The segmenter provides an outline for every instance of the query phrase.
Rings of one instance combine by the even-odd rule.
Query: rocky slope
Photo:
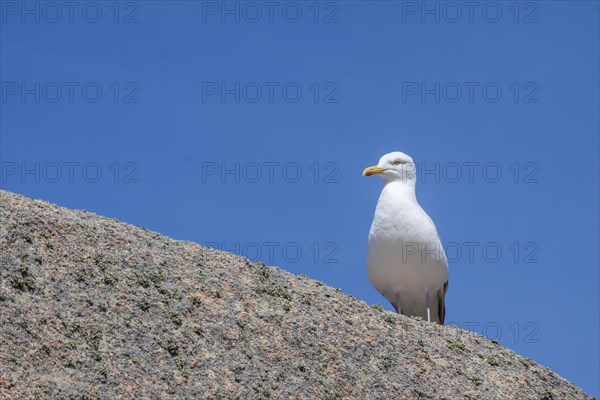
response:
[[[543,367],[477,335],[456,329],[398,316],[365,303],[317,281],[188,242],[177,241],[148,230],[85,212],[63,208],[0,190],[0,399],[96,399],[136,398],[353,399],[590,399],[581,390]]]

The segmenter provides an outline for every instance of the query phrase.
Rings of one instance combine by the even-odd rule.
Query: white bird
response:
[[[393,152],[382,156],[377,165],[364,169],[363,176],[379,175],[384,179],[385,184],[378,201],[368,239],[367,269],[368,277],[373,286],[390,302],[399,314],[420,317],[443,325],[445,317],[445,295],[448,285],[448,265],[445,253],[434,223],[418,203],[415,190],[416,180],[416,167],[411,157],[401,152]]]

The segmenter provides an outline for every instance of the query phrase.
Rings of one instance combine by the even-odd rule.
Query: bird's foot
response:
[[[392,303],[397,313],[398,314],[402,314],[401,309],[401,304],[400,297],[399,293],[396,293],[395,298],[395,303]]]

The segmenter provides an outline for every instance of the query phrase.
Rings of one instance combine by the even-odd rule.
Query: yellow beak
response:
[[[367,168],[363,171],[363,176],[371,176],[375,174],[380,174],[384,172],[385,170],[386,169],[376,166],[372,166]]]

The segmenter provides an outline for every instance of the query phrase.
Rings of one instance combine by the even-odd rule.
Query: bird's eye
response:
[[[401,164],[401,161],[399,160],[397,160],[392,163],[394,164],[392,165],[397,166]]]

